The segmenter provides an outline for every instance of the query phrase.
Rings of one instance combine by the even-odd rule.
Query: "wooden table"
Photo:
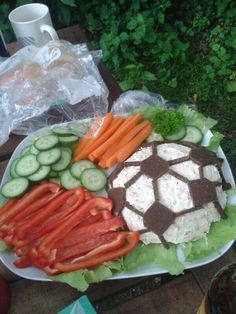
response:
[[[125,313],[172,314],[186,314],[195,313],[208,287],[210,280],[217,270],[227,264],[234,262],[236,259],[236,251],[231,248],[228,252],[217,260],[207,265],[186,271],[183,275],[177,276],[172,276],[168,275],[143,277],[125,280],[110,280],[97,284],[92,284],[85,293],[89,298],[96,309],[98,313],[121,314]],[[41,282],[28,280],[17,277],[8,271],[0,262],[0,273],[9,281],[12,295],[11,301],[10,314],[55,313],[68,305],[82,295],[82,294],[65,284],[53,282]],[[22,136],[11,136],[8,142],[0,147],[0,178],[2,177],[4,170],[11,155],[17,145],[24,137]],[[121,93],[119,86],[105,66],[101,64],[99,69],[104,80],[107,85],[110,92],[109,99],[110,105]],[[73,43],[88,42],[85,33],[77,26],[73,26],[59,31],[59,38],[68,40]],[[15,52],[17,48],[16,44],[10,44],[9,49],[11,53]]]

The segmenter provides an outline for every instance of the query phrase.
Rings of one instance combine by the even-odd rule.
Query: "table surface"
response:
[[[135,313],[184,314],[195,313],[209,285],[209,283],[214,274],[222,267],[236,261],[236,252],[232,247],[228,252],[215,261],[203,266],[185,271],[183,275],[178,276],[164,275],[159,275],[129,279],[115,280],[109,280],[99,283],[91,285],[85,293],[89,298],[98,313]],[[19,277],[9,272],[0,261],[0,273],[9,281],[11,290],[11,301],[10,314],[51,313],[55,313],[68,305],[84,294],[76,290],[65,284],[53,282],[43,282],[27,280]],[[0,177],[1,179],[12,152],[24,137],[22,136],[11,135],[9,141],[0,147]],[[100,72],[109,90],[109,105],[120,95],[121,91],[117,83],[108,70],[102,63],[99,67]],[[74,26],[58,31],[60,39],[65,39],[73,43],[86,42],[90,48],[90,45],[84,32],[78,26]],[[11,55],[17,50],[17,45],[13,43],[8,46]]]

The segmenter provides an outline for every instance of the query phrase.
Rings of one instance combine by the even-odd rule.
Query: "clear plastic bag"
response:
[[[95,117],[99,114],[106,114],[108,106],[108,90],[100,75],[96,65],[100,60],[102,55],[101,51],[88,51],[86,44],[73,45],[66,41],[57,40],[59,41],[52,41],[40,48],[33,46],[28,46],[20,50],[15,54],[0,64],[0,145],[7,141],[10,132],[18,134],[27,135],[39,128],[61,122]]]
[[[128,91],[121,94],[119,98],[115,101],[112,107],[112,111],[114,114],[121,115],[126,115],[133,111],[133,110],[144,107],[148,105],[152,106],[156,106],[157,104],[163,109],[172,109],[176,108],[180,105],[178,104],[172,103],[165,99],[159,94],[152,93],[139,90],[131,90],[133,91]],[[198,110],[196,104],[188,104],[188,107],[194,110]]]
[[[141,91],[137,90],[131,90],[133,91],[128,91],[121,94],[121,95],[114,103],[112,107],[112,112],[117,115],[126,115],[135,109],[141,108],[148,105],[155,105],[159,103],[160,104],[167,107],[167,101],[160,95],[148,92]]]

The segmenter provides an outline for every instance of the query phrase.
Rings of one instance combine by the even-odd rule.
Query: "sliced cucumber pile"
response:
[[[203,138],[203,134],[200,129],[195,126],[190,125],[186,125],[178,130],[176,133],[169,135],[165,137],[165,140],[174,141],[186,141],[191,142],[197,144],[201,143],[201,142]]]
[[[32,182],[38,182],[45,179],[59,183],[66,189],[71,189],[81,185],[89,191],[98,191],[104,189],[106,182],[106,177],[102,170],[97,169],[95,165],[90,160],[83,160],[73,163],[72,162],[72,151],[71,147],[78,142],[79,137],[74,134],[87,132],[86,131],[84,126],[79,129],[79,125],[74,122],[70,122],[67,127],[54,127],[49,134],[38,137],[33,144],[29,145],[22,149],[20,156],[13,161],[10,167],[10,171],[11,179],[4,184],[1,189],[2,195],[7,198],[13,198],[21,196],[27,189],[31,181]],[[86,170],[95,170],[92,172],[88,171],[86,175]]]
[[[80,160],[80,161],[73,163],[69,169],[62,172],[61,177],[61,185],[66,189],[70,189],[80,185],[84,187],[86,189],[90,191],[98,191],[103,190],[105,186],[107,181],[106,176],[103,171],[97,168],[96,167],[90,160]]]

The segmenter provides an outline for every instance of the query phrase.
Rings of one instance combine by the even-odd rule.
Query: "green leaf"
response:
[[[168,83],[169,86],[173,88],[177,87],[177,82],[176,78],[172,78],[174,79],[171,79]]]
[[[8,250],[9,248],[8,247],[3,240],[0,240],[0,252],[3,252]]]
[[[206,117],[202,114],[188,107],[187,105],[183,104],[178,108],[178,112],[179,111],[184,115],[186,124],[193,125],[199,128],[203,133],[204,134],[210,129],[217,124],[217,121],[209,117]]]
[[[218,57],[214,56],[210,56],[209,59],[212,64],[217,65],[220,63],[220,59]]]
[[[128,80],[124,80],[119,83],[121,89],[124,91],[131,89],[135,88],[134,87],[134,81],[131,79],[126,79]]]
[[[154,43],[156,41],[157,37],[155,32],[151,30],[150,31],[146,31],[145,35],[144,40],[149,43]]]
[[[161,12],[159,12],[157,16],[158,20],[160,24],[164,24],[165,19],[165,15]]]
[[[169,273],[173,275],[177,275],[182,273],[184,269],[183,265],[178,261],[176,250],[176,245],[171,245],[167,250],[163,245],[159,244],[150,244],[146,245],[142,244],[138,244],[135,248],[124,257],[124,271],[129,271],[141,265],[154,262],[157,266],[166,269]]]
[[[77,6],[75,2],[75,0],[60,0],[63,4],[68,6],[75,7]]]
[[[216,153],[220,144],[220,143],[223,139],[224,138],[223,134],[219,133],[220,132],[215,132],[213,136],[210,139],[209,145],[207,147],[208,150]]]
[[[236,238],[236,205],[226,205],[225,212],[228,217],[212,224],[209,233],[204,238],[193,242],[188,242],[182,245],[183,250],[186,260],[190,262],[195,260],[206,256],[214,252],[217,252],[222,246],[226,244],[230,241]]]
[[[228,93],[236,92],[236,81],[228,81],[226,85],[226,89]]]
[[[64,6],[65,5],[61,5],[58,7],[59,11],[58,17],[62,24],[66,26],[69,26],[70,25],[71,17],[71,13],[69,8]]]
[[[129,37],[129,36],[126,32],[122,32],[119,36],[121,41],[126,41]]]
[[[96,283],[104,280],[108,278],[112,277],[113,273],[115,272],[119,272],[122,270],[123,266],[123,259],[119,259],[111,262],[107,262],[93,269],[87,270],[89,269],[80,270],[72,272],[59,274],[59,275],[52,276],[48,277],[54,281],[56,281],[63,282],[68,284],[79,291],[84,291],[88,288],[90,283]]]
[[[64,273],[57,275],[53,276],[49,276],[50,279],[54,281],[57,281],[69,284],[72,287],[80,291],[84,292],[89,286],[89,285],[85,278],[85,271],[83,270],[78,270],[78,271],[66,273]]]
[[[132,70],[137,68],[137,65],[133,64],[129,64],[125,66],[125,69],[128,70]]]
[[[30,0],[17,0],[16,3],[16,7],[23,5],[32,3],[32,1]]]
[[[137,20],[133,18],[132,18],[127,25],[127,28],[130,30],[134,30],[136,28],[137,24]]]
[[[143,80],[149,81],[153,81],[157,80],[156,76],[152,73],[148,71],[144,71],[143,70],[142,75]]]

